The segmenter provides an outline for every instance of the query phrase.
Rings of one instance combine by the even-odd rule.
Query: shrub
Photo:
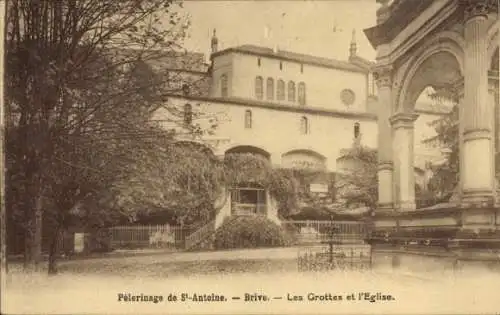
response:
[[[215,249],[253,248],[266,247],[277,247],[291,245],[291,238],[282,228],[272,221],[262,216],[239,216],[235,217],[226,218],[222,225],[218,229],[215,234],[215,241],[214,243]]]

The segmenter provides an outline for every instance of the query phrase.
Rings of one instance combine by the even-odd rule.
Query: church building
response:
[[[374,63],[358,55],[354,30],[347,60],[338,60],[253,45],[243,45],[219,50],[219,41],[214,30],[211,45],[210,61],[204,71],[199,71],[191,78],[192,82],[204,82],[203,89],[192,90],[188,83],[184,85],[182,93],[169,97],[169,103],[184,111],[184,123],[193,124],[193,117],[197,117],[197,123],[207,126],[217,120],[217,127],[212,134],[206,134],[196,139],[192,136],[180,136],[183,140],[203,142],[211,147],[214,153],[221,158],[230,153],[252,153],[260,155],[271,162],[273,166],[284,168],[308,168],[321,169],[327,172],[340,172],[344,166],[343,151],[357,142],[370,148],[377,149],[377,90],[372,70]],[[220,225],[224,217],[245,212],[266,214],[268,218],[279,223],[276,207],[266,191],[253,187],[237,187],[216,218],[216,225]],[[420,117],[416,123],[415,143],[433,135],[433,128],[427,125],[448,110],[425,103],[418,105]],[[417,159],[418,174],[425,174],[425,163],[442,158],[436,149],[416,146],[421,158]],[[156,118],[161,121],[168,113],[159,109]],[[320,192],[326,188],[319,183],[310,187]]]

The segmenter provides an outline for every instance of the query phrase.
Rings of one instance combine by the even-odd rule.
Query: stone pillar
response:
[[[392,68],[389,66],[378,66],[373,73],[376,80],[378,91],[378,107],[377,111],[378,123],[378,208],[382,210],[393,210],[393,174],[392,137],[391,127],[389,121],[392,111]]]
[[[497,99],[498,81],[498,73],[490,71],[488,74],[488,82],[489,102],[489,106],[492,112],[490,123],[493,139],[491,142],[491,151],[493,154],[492,162],[492,166],[493,174],[496,174],[496,158],[499,147],[499,135],[498,131],[499,113],[498,103]],[[495,201],[497,198],[497,185],[496,176],[493,176],[493,194]]]
[[[398,113],[390,118],[390,122],[392,126],[393,132],[394,173],[396,174],[395,180],[395,184],[397,192],[394,207],[400,210],[412,210],[416,208],[415,203],[415,184],[414,161],[414,121],[418,118],[418,114]]]
[[[458,118],[458,122],[462,121],[464,113],[464,82],[463,77],[454,83],[454,88],[457,93],[458,113],[459,117]],[[464,167],[463,164],[464,160],[463,155],[464,150],[463,149],[463,130],[464,124],[459,122],[458,128],[458,148],[459,162],[458,160],[459,166],[459,174]],[[458,187],[457,194],[459,199],[454,200],[462,200],[462,194],[463,190],[462,179],[459,175],[458,182]]]
[[[493,202],[493,184],[494,180],[493,163],[491,119],[493,112],[489,106],[488,95],[488,80],[487,71],[488,67],[486,38],[487,16],[489,8],[485,5],[486,1],[469,1],[464,8],[465,16],[465,28],[464,33],[466,42],[464,70],[464,87],[463,126],[463,167],[460,171],[463,192],[462,197],[463,206],[467,207],[472,204],[476,206],[487,206]]]

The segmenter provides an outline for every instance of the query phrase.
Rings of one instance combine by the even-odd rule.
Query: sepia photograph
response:
[[[0,0],[0,171],[0,314],[500,314],[500,0]]]

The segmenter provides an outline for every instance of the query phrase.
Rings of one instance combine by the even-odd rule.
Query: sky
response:
[[[252,44],[272,48],[276,46],[280,49],[318,56],[343,60],[347,59],[353,30],[355,30],[358,50],[358,55],[371,60],[375,59],[375,52],[364,35],[363,29],[376,25],[376,10],[378,6],[375,0],[301,0],[283,1],[263,0],[259,1],[241,0],[222,1],[202,0],[184,0],[184,13],[189,14],[191,21],[189,36],[185,41],[185,48],[192,51],[208,53],[210,48],[210,39],[214,28],[216,29],[220,49],[246,44]]]

